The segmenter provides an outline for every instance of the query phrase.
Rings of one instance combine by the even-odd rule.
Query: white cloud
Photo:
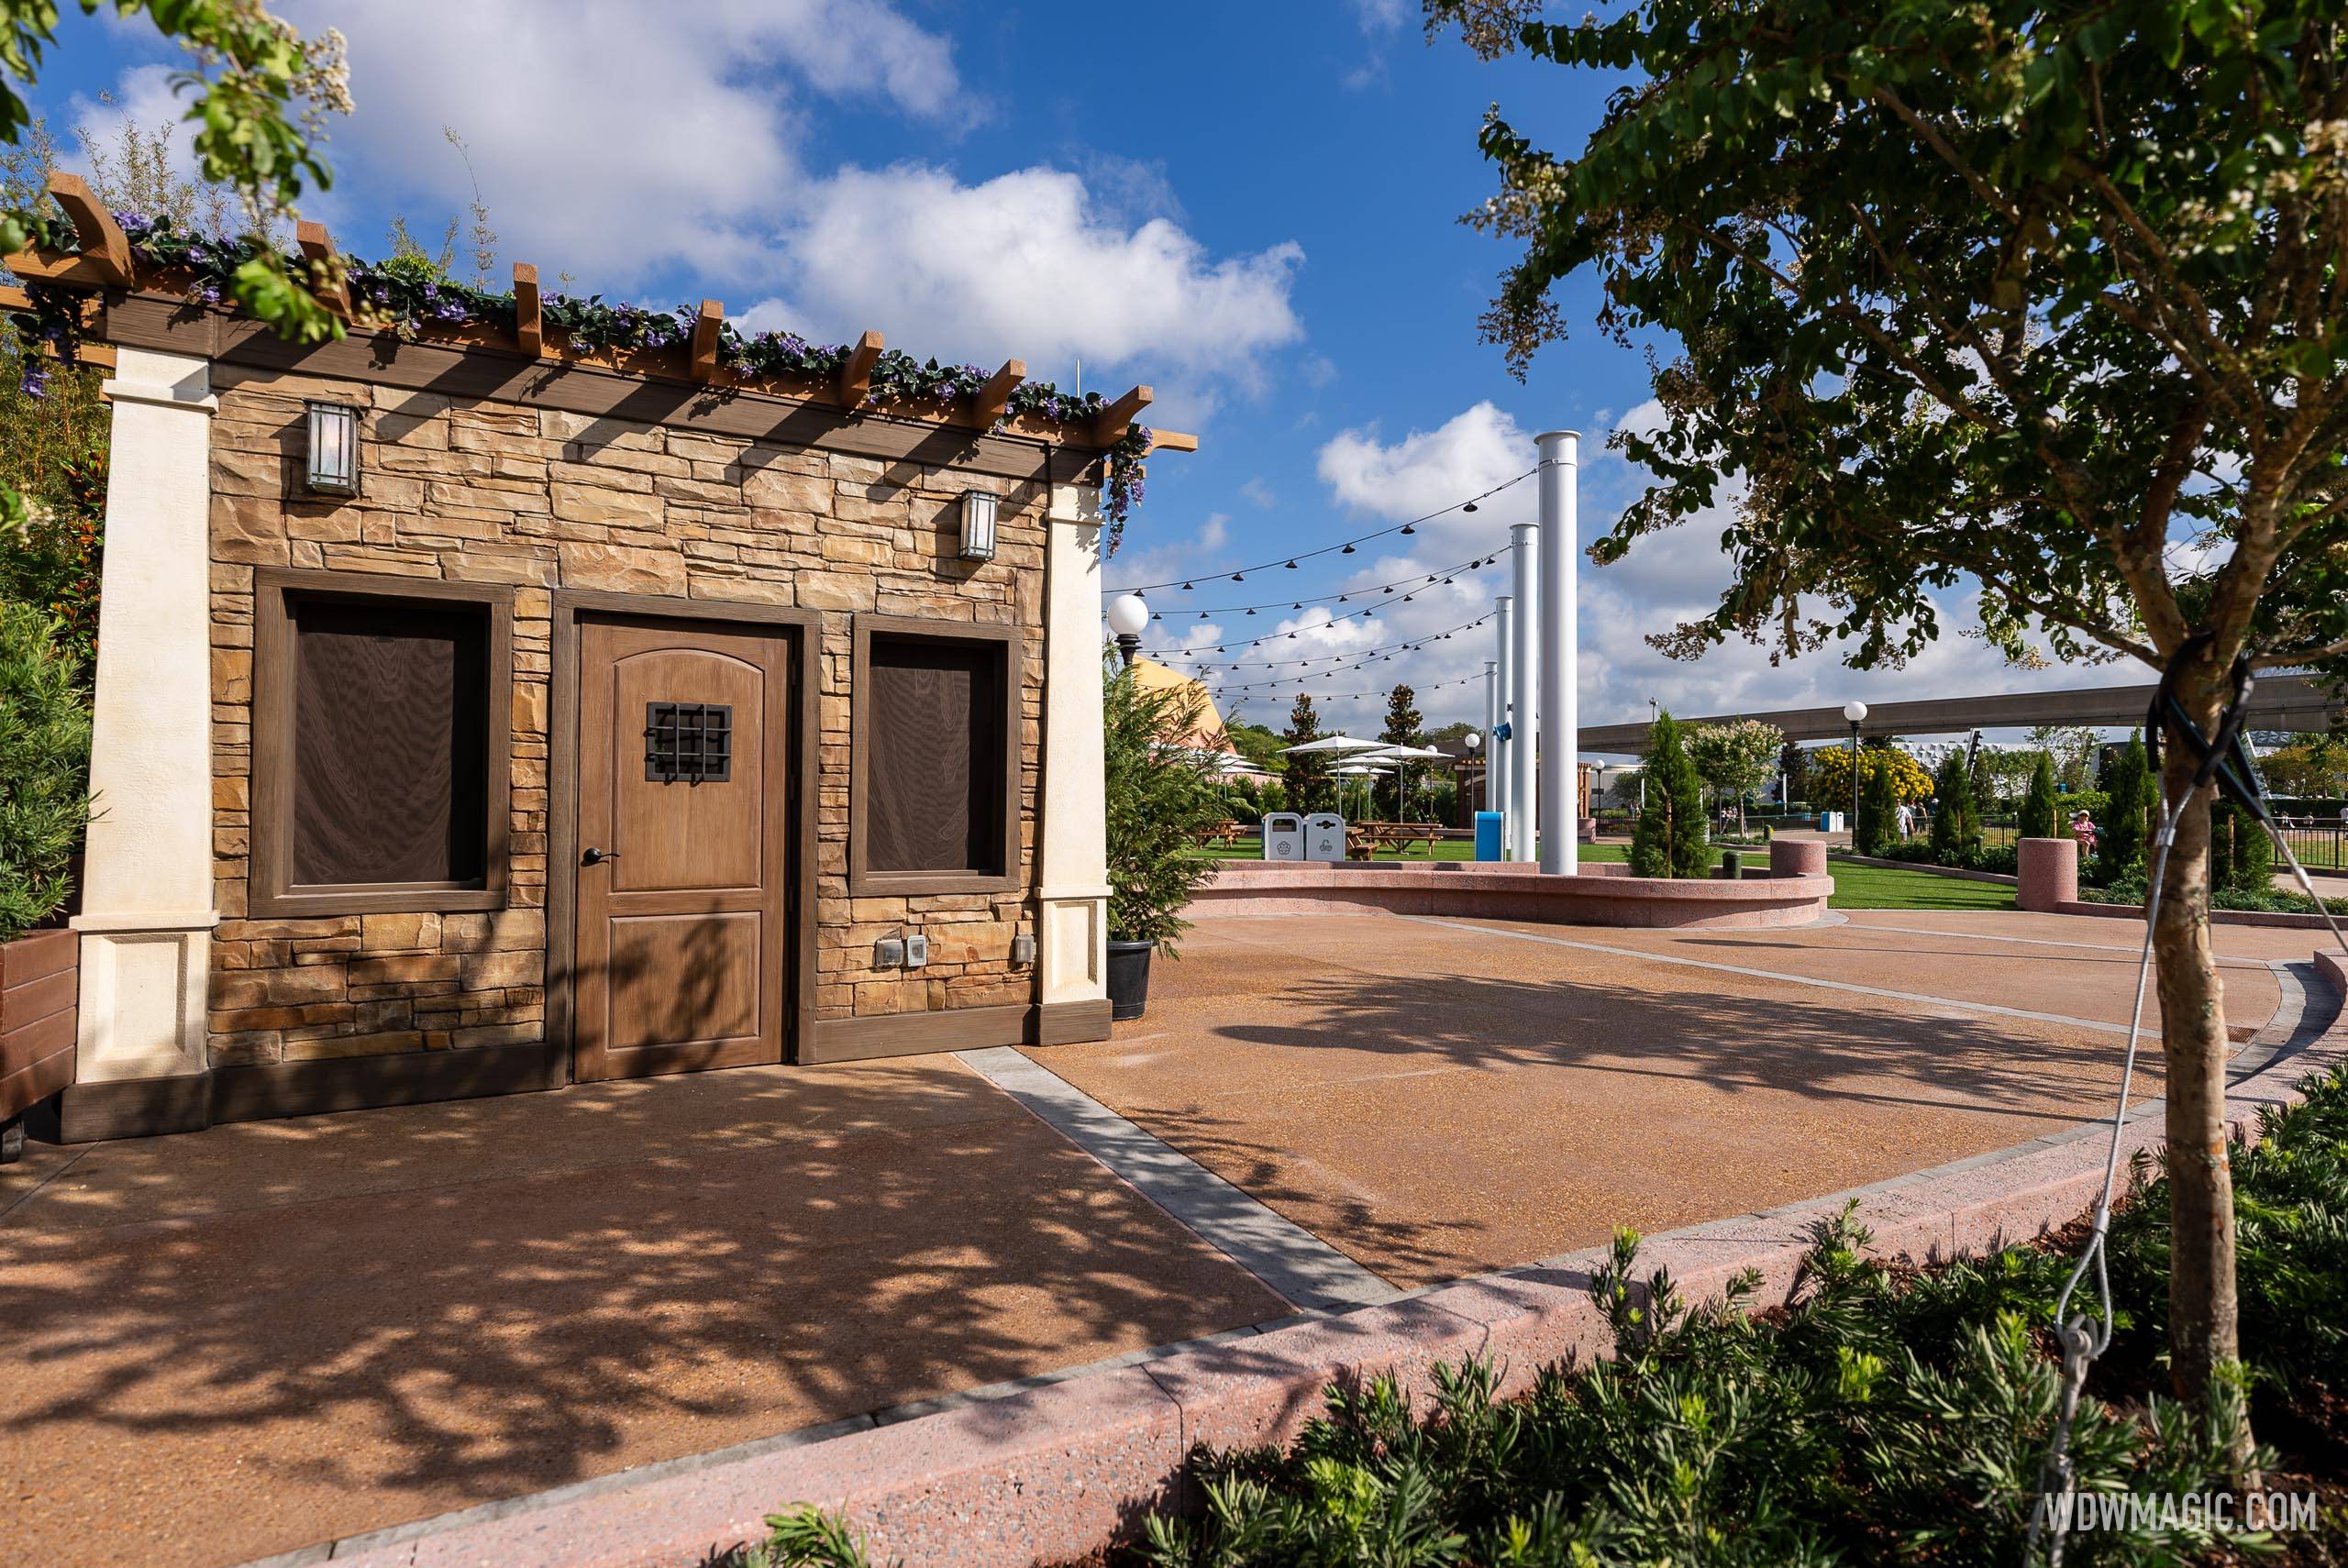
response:
[[[685,15],[626,0],[578,0],[559,7],[480,5],[477,0],[405,0],[399,6],[327,6],[322,0],[293,0],[286,12],[307,33],[338,26],[348,35],[355,115],[334,127],[327,151],[346,186],[362,184],[382,202],[410,203],[419,222],[463,211],[472,188],[463,165],[440,140],[443,125],[462,133],[508,258],[536,260],[548,275],[570,270],[593,286],[624,286],[652,268],[676,260],[719,276],[739,275],[759,258],[758,238],[781,200],[801,184],[802,96],[880,100],[902,113],[953,128],[981,109],[958,75],[948,40],[909,21],[885,0],[706,0]]]
[[[876,105],[924,123],[934,143],[988,112],[985,100],[958,74],[950,41],[887,0],[706,0],[682,11],[622,0],[581,0],[557,8],[435,0],[330,8],[321,0],[288,0],[288,16],[307,32],[338,25],[347,32],[356,114],[329,128],[338,188],[305,205],[356,253],[379,253],[384,240],[357,225],[354,192],[430,236],[481,193],[499,236],[500,264],[528,259],[548,279],[570,272],[576,290],[627,298],[672,268],[733,302],[736,319],[838,341],[874,326],[911,352],[990,363],[1021,356],[1037,377],[1069,382],[1080,359],[1088,388],[1149,379],[1159,392],[1151,422],[1195,428],[1231,387],[1257,389],[1263,353],[1302,337],[1290,293],[1303,252],[1291,241],[1217,256],[1191,233],[1162,167],[1105,154],[1079,155],[1078,171],[1036,166],[972,181],[935,164],[811,169],[805,152],[812,117],[836,103]],[[179,120],[161,65],[126,72],[116,93],[141,126]],[[471,167],[442,138],[447,126],[466,138]],[[92,105],[76,105],[94,125],[121,118]]]
[[[1375,426],[1342,431],[1321,447],[1315,469],[1339,503],[1355,512],[1397,520],[1425,514],[1461,501],[1525,471],[1534,462],[1533,441],[1510,414],[1485,400],[1431,431],[1413,431],[1391,446],[1379,442]],[[1513,491],[1507,504],[1521,505]]]
[[[1252,476],[1238,487],[1240,494],[1259,508],[1269,510],[1277,506],[1277,496],[1260,476]]]
[[[1154,216],[1130,228],[1098,209],[1081,176],[1035,167],[967,185],[942,169],[909,163],[880,170],[846,169],[806,191],[781,241],[781,271],[792,281],[787,299],[805,332],[841,338],[870,325],[937,354],[986,361],[1020,354],[1036,375],[1068,381],[1075,359],[1083,359],[1088,387],[1105,386],[1112,372],[1124,367],[1252,384],[1260,353],[1301,337],[1290,292],[1303,252],[1291,242],[1219,260],[1174,221]]]
[[[1735,641],[1689,663],[1671,659],[1648,646],[1645,636],[1710,611],[1732,575],[1719,541],[1743,490],[1729,482],[1711,513],[1640,541],[1621,563],[1601,569],[1583,558],[1578,570],[1582,718],[1591,724],[1644,717],[1649,697],[1687,716],[1937,694],[1954,695],[2096,683],[2099,677],[2077,668],[2018,672],[1978,638],[1959,635],[1978,622],[1971,594],[1942,595],[1942,635],[1902,670],[1854,671],[1841,663],[1842,646],[1773,666],[1767,648]],[[1531,436],[1505,409],[1481,402],[1435,427],[1384,441],[1374,428],[1346,430],[1320,448],[1317,472],[1336,502],[1360,517],[1390,522],[1423,515],[1523,472],[1536,460]],[[1481,672],[1496,636],[1490,624],[1305,685],[1312,691],[1368,692],[1409,680],[1430,723],[1481,720]],[[1537,493],[1529,480],[1481,503],[1474,515],[1451,512],[1407,538],[1389,537],[1344,587],[1392,581],[1412,571],[1428,572],[1506,543],[1506,525],[1537,515]],[[1483,614],[1509,580],[1506,558],[1497,568],[1412,593],[1412,603],[1381,600],[1376,635],[1319,638],[1353,648],[1421,639]],[[1603,432],[1584,439],[1581,481],[1582,545],[1598,537],[1644,486],[1645,476],[1603,445]],[[1373,722],[1383,700],[1374,696],[1328,705],[1329,723]],[[1663,412],[1651,401],[1625,413],[1616,428],[1654,429]]]

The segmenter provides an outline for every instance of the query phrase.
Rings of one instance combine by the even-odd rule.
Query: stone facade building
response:
[[[682,357],[615,362],[496,338],[408,342],[380,334],[303,348],[161,287],[100,289],[91,336],[112,348],[112,471],[101,629],[76,1084],[61,1099],[61,1134],[72,1141],[321,1110],[552,1087],[577,1078],[1105,1037],[1099,500],[1103,458],[1146,393],[1082,429],[949,406],[874,413],[851,393],[733,382]],[[354,436],[350,493],[317,484],[317,443]]]

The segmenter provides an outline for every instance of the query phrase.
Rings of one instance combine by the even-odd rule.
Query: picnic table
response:
[[[1431,856],[1444,831],[1438,823],[1366,822],[1352,824],[1348,830],[1348,857],[1369,858],[1381,850],[1401,850],[1412,843],[1424,843]]]
[[[1202,846],[1212,845],[1235,845],[1247,830],[1246,825],[1235,820],[1226,820],[1195,830],[1193,835],[1196,842]]]

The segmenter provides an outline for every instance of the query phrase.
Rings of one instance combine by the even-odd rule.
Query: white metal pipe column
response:
[[[1496,660],[1486,660],[1484,666],[1484,690],[1485,705],[1482,741],[1483,781],[1482,811],[1497,811],[1493,788],[1495,768],[1494,729],[1498,721],[1499,693]]]
[[[1539,868],[1544,874],[1574,875],[1577,870],[1580,810],[1574,780],[1578,751],[1578,432],[1552,431],[1536,437],[1542,466],[1538,478],[1540,528],[1539,589],[1540,592],[1538,689],[1541,707],[1538,729],[1548,740],[1538,759],[1539,817],[1551,830],[1539,847]]]
[[[1532,522],[1512,525],[1516,613],[1511,628],[1512,665],[1515,679],[1510,772],[1510,818],[1508,823],[1508,860],[1514,862],[1534,861],[1539,821],[1535,761],[1538,745],[1540,685],[1537,647],[1541,613],[1537,528]],[[1571,828],[1564,830],[1570,844]]]
[[[1512,668],[1512,598],[1504,594],[1495,598],[1497,638],[1498,723],[1488,750],[1491,809],[1505,813],[1512,812],[1510,759],[1512,756],[1512,740],[1502,737],[1501,731],[1514,733],[1513,706],[1515,700]],[[1507,859],[1510,843],[1508,823],[1504,821],[1502,827],[1501,856]]]

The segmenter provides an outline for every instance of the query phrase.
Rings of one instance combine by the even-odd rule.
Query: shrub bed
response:
[[[1927,838],[1910,838],[1887,845],[1878,851],[1879,857],[1912,864],[1935,866],[2011,876],[2018,875],[2018,846],[2014,845],[1977,845],[1962,848],[1938,848]]]
[[[1523,1398],[1498,1399],[1494,1369],[1473,1363],[1439,1372],[1433,1408],[1417,1409],[1388,1381],[1327,1394],[1327,1410],[1290,1450],[1199,1451],[1191,1465],[1206,1504],[1201,1517],[1151,1516],[1142,1543],[1111,1561],[1153,1568],[1243,1568],[1246,1565],[1784,1564],[2021,1562],[2059,1392],[2057,1356],[2047,1327],[2076,1237],[1923,1271],[1867,1260],[1866,1232],[1846,1215],[1821,1228],[1790,1307],[1748,1316],[1749,1280],[1724,1302],[1687,1310],[1664,1274],[1639,1275],[1637,1237],[1623,1232],[1591,1287],[1617,1341],[1614,1359],[1585,1367],[1550,1366]],[[2070,1563],[2152,1563],[2259,1559],[2331,1563],[2348,1551],[2342,1501],[2348,1384],[2348,1069],[2308,1080],[2303,1105],[2263,1118],[2259,1142],[2236,1153],[2243,1338],[2250,1377],[2212,1391],[2221,1414],[2250,1399],[2265,1489],[2320,1496],[2315,1530],[2281,1539],[2228,1535],[2186,1514],[2069,1538]],[[2118,1331],[2090,1379],[2071,1444],[2081,1490],[2177,1497],[2229,1486],[2222,1423],[2198,1419],[2165,1394],[2167,1194],[2156,1178],[2115,1217],[2110,1250]],[[844,1567],[864,1562],[848,1529],[803,1509],[781,1516],[754,1562]]]
[[[2247,911],[2310,914],[2318,912],[2317,904],[2335,915],[2348,915],[2348,898],[2329,898],[2315,901],[2297,891],[2221,888],[2212,891],[2210,901],[2212,909]],[[2082,886],[2079,896],[2084,902],[2143,906],[2149,891],[2142,867],[2127,875],[2101,886]]]

